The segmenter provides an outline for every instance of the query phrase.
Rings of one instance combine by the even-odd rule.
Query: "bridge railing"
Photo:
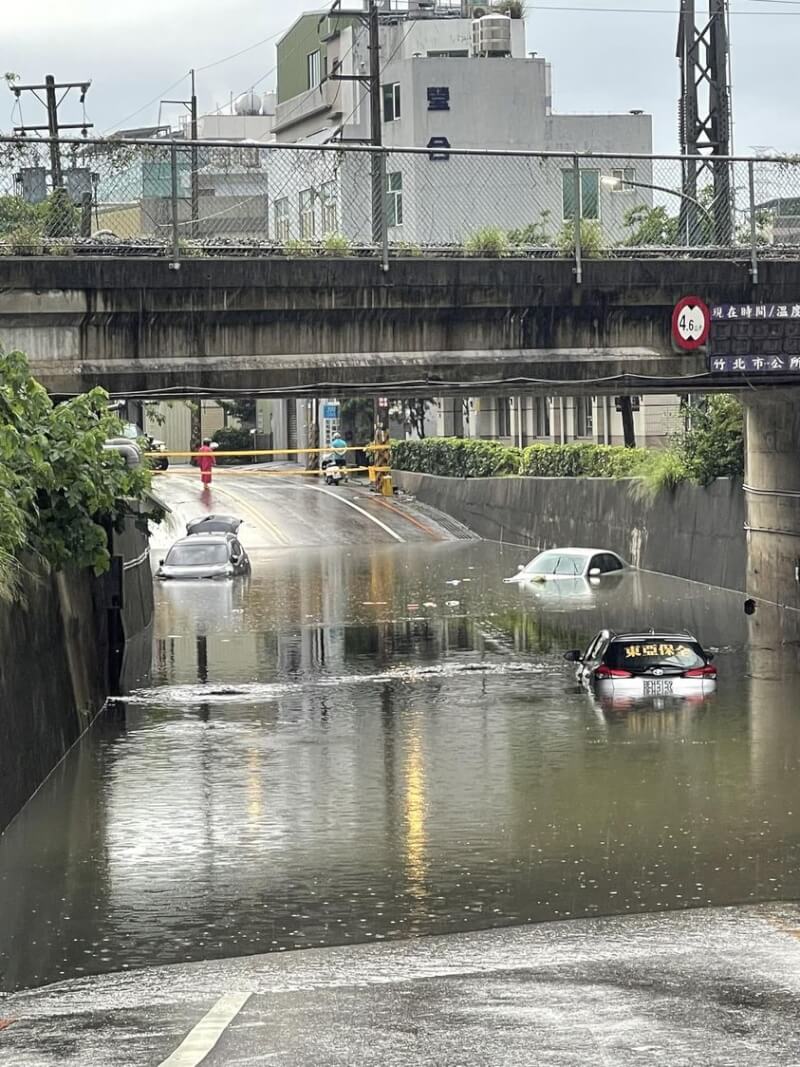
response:
[[[226,141],[42,139],[0,138],[0,253],[15,255],[157,255],[174,262],[190,257],[240,255],[297,257],[354,255],[379,258],[387,268],[397,256],[569,257],[579,277],[586,258],[660,256],[744,258],[756,271],[759,258],[795,255],[800,248],[800,160],[788,157],[709,159],[630,154],[592,154],[459,150],[441,142],[422,148],[384,148],[339,144],[258,144]]]

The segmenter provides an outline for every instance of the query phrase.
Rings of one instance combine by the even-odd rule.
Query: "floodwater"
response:
[[[100,720],[0,839],[0,967],[5,990],[77,975],[266,951],[372,941],[553,919],[800,897],[800,685],[796,645],[784,646],[786,621],[763,610],[747,620],[739,596],[635,571],[615,580],[528,589],[501,583],[529,553],[492,544],[465,542],[344,548],[280,549],[253,553],[253,578],[239,584],[178,583],[158,586],[154,677]],[[707,701],[604,706],[576,687],[562,651],[583,644],[599,627],[690,627],[717,655],[719,690]]]

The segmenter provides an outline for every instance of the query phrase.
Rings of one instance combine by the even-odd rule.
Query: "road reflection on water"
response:
[[[601,584],[519,587],[501,582],[527,554],[488,544],[465,543],[326,550],[278,550],[256,554],[250,582],[159,585],[153,679],[103,718],[0,839],[0,950],[5,989],[81,974],[180,961],[471,929],[520,922],[800,896],[797,771],[800,760],[800,694],[796,645],[784,645],[787,621],[764,610],[748,621],[739,596],[638,572]],[[688,627],[717,652],[720,686],[708,701],[600,705],[577,687],[562,654],[602,627]]]

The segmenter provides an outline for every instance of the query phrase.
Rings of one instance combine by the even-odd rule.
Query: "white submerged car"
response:
[[[505,579],[505,583],[544,582],[556,580],[583,578],[588,579],[601,578],[604,574],[618,573],[629,567],[616,553],[606,549],[592,548],[556,548],[541,552],[526,565],[518,568],[517,574]]]
[[[711,663],[713,656],[705,651],[694,636],[686,632],[657,631],[626,633],[603,630],[595,636],[584,653],[577,649],[566,653],[564,658],[576,664],[577,681],[601,696],[630,696],[635,697],[704,695],[716,689],[717,670]]]

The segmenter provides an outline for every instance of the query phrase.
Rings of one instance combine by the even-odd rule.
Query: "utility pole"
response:
[[[336,0],[325,18],[355,18],[366,26],[368,31],[369,74],[365,75],[343,75],[334,72],[328,75],[328,80],[361,83],[367,86],[370,103],[370,144],[377,149],[382,148],[381,79],[380,50],[380,17],[378,0],[368,0],[368,10],[353,11],[340,9],[340,0]],[[383,243],[385,232],[385,156],[381,151],[371,152],[372,238],[377,245]]]
[[[198,129],[197,122],[198,118],[195,79],[195,70],[191,69],[190,123],[190,134],[192,143],[191,154],[191,217],[192,221],[191,232],[193,237],[197,237],[197,224],[199,217],[199,186],[198,163],[198,152],[196,143],[198,135]]]
[[[196,237],[198,228],[197,224],[199,220],[199,169],[198,150],[196,144],[198,133],[198,111],[196,91],[195,69],[190,69],[191,83],[190,100],[182,100],[162,99],[161,104],[175,104],[184,106],[189,111],[190,125],[190,216],[191,221],[190,236]]]
[[[80,89],[80,104],[84,104],[91,81],[58,83],[53,75],[46,75],[44,84],[18,85],[13,83],[8,87],[19,101],[23,92],[31,92],[47,110],[47,124],[25,125],[14,126],[14,133],[24,137],[29,133],[46,131],[49,138],[49,145],[51,168],[51,180],[53,189],[60,188],[63,184],[63,176],[60,156],[59,135],[62,130],[79,129],[84,137],[93,124],[86,121],[79,123],[60,123],[58,117],[58,109],[71,89]],[[60,98],[56,95],[58,90],[64,90]],[[44,92],[44,98],[39,94]]]

